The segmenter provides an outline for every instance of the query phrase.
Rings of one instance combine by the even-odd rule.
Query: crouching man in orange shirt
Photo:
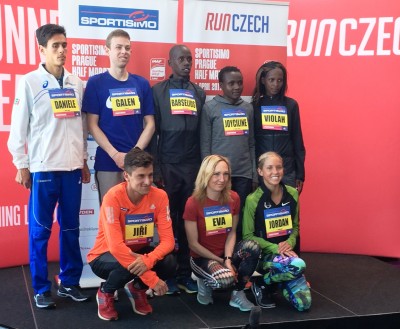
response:
[[[88,254],[87,259],[89,264],[96,275],[105,280],[99,288],[97,293],[98,315],[102,320],[118,320],[118,314],[114,307],[114,292],[123,286],[131,302],[135,313],[146,315],[152,312],[152,308],[147,299],[146,290],[150,287],[156,295],[164,295],[168,289],[164,280],[174,277],[176,268],[176,262],[171,252],[174,247],[174,239],[169,211],[169,203],[167,195],[163,190],[153,187],[153,157],[137,147],[127,152],[124,163],[124,174],[125,182],[115,186],[108,191],[103,200],[100,211],[98,234],[94,246]],[[150,244],[153,240],[154,228],[158,228],[159,244],[154,248]]]

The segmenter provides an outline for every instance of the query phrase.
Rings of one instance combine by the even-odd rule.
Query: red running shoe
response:
[[[100,319],[107,320],[107,321],[112,320],[117,320],[118,318],[118,314],[115,309],[114,306],[114,294],[112,293],[106,293],[101,291],[101,288],[99,288],[96,297],[97,302],[98,306],[98,315]]]
[[[134,287],[133,281],[132,281],[128,283],[127,283],[124,288],[131,302],[133,309],[134,312],[141,315],[146,315],[153,312],[152,306],[148,303],[146,292],[147,289],[139,289]]]

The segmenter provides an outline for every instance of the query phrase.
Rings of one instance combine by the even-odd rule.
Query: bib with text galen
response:
[[[284,206],[284,207],[265,209],[264,212],[264,216],[266,231],[267,238],[271,238],[291,234],[293,229],[292,220],[289,206]]]
[[[212,206],[203,208],[204,213],[206,228],[206,236],[209,236],[226,233],[230,232],[232,229],[232,216],[229,205],[222,206]]]
[[[241,109],[222,109],[223,123],[225,136],[246,135],[249,133],[248,120],[245,111]]]
[[[287,110],[285,106],[262,106],[261,109],[262,129],[269,130],[281,130],[288,131],[288,123]]]
[[[197,115],[197,107],[195,99],[192,91],[183,89],[170,89],[170,98],[171,114],[176,115],[183,115],[181,114],[190,115]]]
[[[141,114],[140,102],[139,98],[137,94],[136,88],[121,88],[117,89],[109,89],[110,94],[111,104],[113,116],[124,116],[137,114]]]
[[[128,245],[138,244],[149,243],[153,241],[154,231],[154,213],[149,213],[147,214],[129,214],[125,216],[125,244]]]
[[[75,93],[73,89],[50,89],[49,94],[51,102],[51,105],[55,118],[68,118],[80,116],[80,111]]]

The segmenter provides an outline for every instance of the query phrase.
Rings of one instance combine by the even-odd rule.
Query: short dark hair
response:
[[[66,31],[64,27],[56,24],[45,24],[37,29],[36,32],[36,37],[39,45],[44,46],[42,47],[47,47],[48,40],[50,40],[54,35],[59,34],[63,34],[66,38]]]
[[[179,50],[183,49],[187,49],[191,52],[189,48],[186,45],[182,44],[178,44],[171,47],[169,53],[169,59],[171,60],[175,60],[176,54]]]
[[[144,167],[146,168],[152,165],[153,165],[153,157],[148,153],[142,150],[137,147],[133,147],[126,155],[124,161],[124,170],[129,174],[131,174],[133,170],[140,167]]]
[[[124,37],[130,40],[130,36],[129,33],[124,30],[120,29],[116,29],[116,30],[111,31],[108,35],[105,42],[107,48],[110,48],[111,46],[111,40],[115,37]]]
[[[223,82],[224,80],[224,76],[226,73],[233,72],[237,72],[241,73],[240,69],[234,66],[225,66],[220,70],[218,74],[218,78],[219,82]]]

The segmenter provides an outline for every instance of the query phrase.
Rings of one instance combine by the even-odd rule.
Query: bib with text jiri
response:
[[[197,107],[195,99],[192,91],[183,89],[170,89],[170,98],[171,114],[176,115],[197,115]]]
[[[246,114],[244,110],[240,109],[223,109],[222,111],[224,131],[226,136],[247,135],[249,132],[248,122]]]
[[[113,116],[124,116],[137,114],[141,114],[140,102],[139,98],[137,94],[136,88],[120,88],[118,89],[110,89],[109,91],[110,93],[111,105]]]
[[[206,228],[206,236],[209,236],[226,233],[230,232],[232,229],[232,216],[229,205],[223,206],[213,206],[204,208],[204,213]]]
[[[55,118],[68,118],[80,116],[80,111],[75,93],[73,89],[49,89],[49,94],[51,102],[51,105]]]
[[[281,130],[288,131],[288,123],[287,110],[285,106],[261,106],[262,128],[266,130]]]
[[[264,216],[266,231],[267,238],[270,238],[287,235],[291,234],[293,229],[292,220],[289,206],[284,206],[284,207],[265,209],[264,212]]]
[[[149,243],[153,241],[154,231],[154,213],[149,213],[147,214],[129,214],[125,216],[125,244],[128,245],[138,244]]]

